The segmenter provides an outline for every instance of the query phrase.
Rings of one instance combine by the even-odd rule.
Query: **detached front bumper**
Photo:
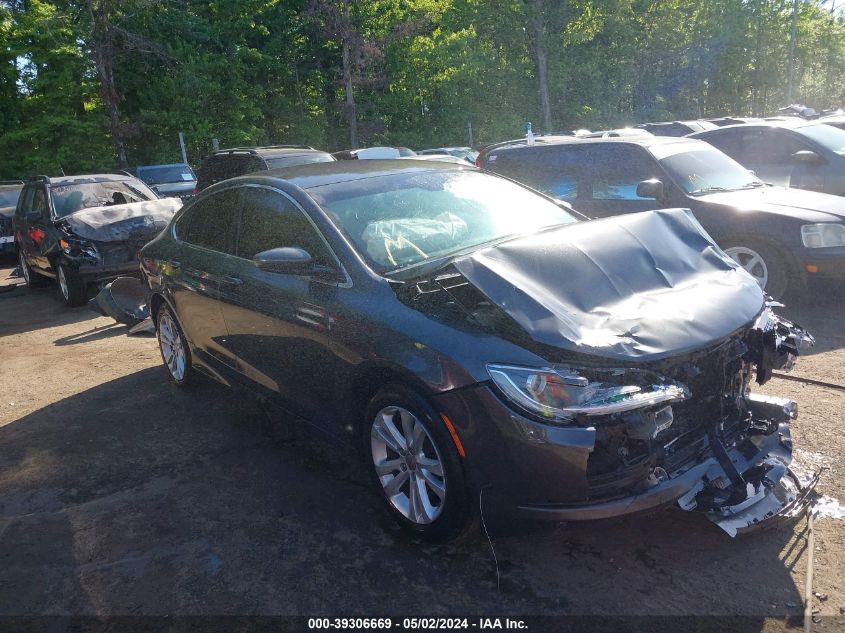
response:
[[[798,514],[808,505],[817,477],[802,484],[789,471],[792,449],[789,424],[798,414],[793,401],[752,395],[752,413],[769,432],[749,435],[727,449],[714,437],[700,457],[670,474],[656,467],[629,486],[633,492],[606,499],[591,499],[591,489],[587,479],[587,463],[597,435],[593,428],[551,426],[528,419],[507,408],[487,386],[480,386],[439,395],[435,399],[440,408],[452,421],[466,449],[466,458],[470,480],[477,489],[488,489],[497,506],[514,509],[527,518],[556,521],[576,521],[602,519],[658,509],[678,502],[683,509],[701,511],[731,535],[766,525]]]

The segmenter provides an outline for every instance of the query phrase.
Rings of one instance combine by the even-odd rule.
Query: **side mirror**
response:
[[[824,159],[815,152],[807,150],[796,151],[792,156],[793,162],[801,164],[814,165],[820,165],[824,163]]]
[[[650,179],[648,180],[642,181],[637,184],[636,195],[640,198],[648,198],[661,199],[664,194],[664,185],[659,179]]]
[[[311,256],[308,252],[301,248],[297,247],[281,247],[260,252],[253,257],[253,261],[257,268],[269,272],[287,274],[303,274],[309,272],[313,265]]]

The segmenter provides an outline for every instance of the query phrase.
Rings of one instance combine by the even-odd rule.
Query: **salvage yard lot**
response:
[[[255,403],[209,383],[182,393],[167,382],[154,337],[126,337],[126,329],[83,308],[68,311],[55,299],[53,287],[30,292],[21,287],[0,295],[0,614],[173,614],[430,616],[435,615],[745,615],[749,630],[780,630],[787,625],[800,627],[807,561],[805,522],[731,539],[703,517],[676,510],[591,524],[489,526],[499,564],[500,581],[483,531],[454,546],[412,542],[391,521],[351,454],[303,435],[270,428]],[[774,379],[760,391],[798,399],[800,416],[792,435],[803,455],[829,462],[819,492],[845,500],[845,392]],[[836,383],[845,383],[845,335],[842,296],[792,298],[783,313],[814,333],[819,344],[799,361],[795,375]],[[814,630],[845,628],[845,521],[817,520],[814,591],[827,597],[812,601],[823,617]],[[15,282],[8,267],[0,271],[0,285]]]

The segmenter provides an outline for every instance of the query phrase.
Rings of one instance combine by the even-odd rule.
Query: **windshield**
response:
[[[818,124],[814,125],[799,127],[796,131],[835,153],[841,154],[845,154],[845,130],[826,124]]]
[[[448,256],[509,237],[536,232],[542,228],[575,222],[576,218],[549,200],[520,186],[498,177],[471,171],[437,171],[391,174],[312,188],[308,192],[326,211],[359,252],[378,273],[388,273],[427,261]]]
[[[172,165],[168,166],[146,167],[139,169],[139,177],[148,184],[155,185],[167,183],[171,183],[195,181],[196,177],[192,169],[187,165]]]
[[[107,181],[51,186],[51,194],[55,215],[60,218],[85,208],[97,207],[131,203],[148,200],[157,199],[156,195],[139,181],[130,182],[124,181]]]
[[[726,191],[766,186],[766,185],[738,163],[713,147],[712,149],[699,149],[672,154],[659,160],[663,167],[686,193],[694,195],[717,191]]]
[[[264,158],[268,169],[280,168],[314,163],[331,162],[335,160],[329,153],[316,152],[314,153],[290,155],[282,157],[272,158]]]
[[[22,184],[21,186],[5,188],[0,188],[0,208],[11,207],[17,206],[16,205],[22,189]]]

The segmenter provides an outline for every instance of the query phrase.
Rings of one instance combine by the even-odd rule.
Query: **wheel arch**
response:
[[[752,248],[755,244],[764,246],[774,251],[784,261],[788,278],[788,282],[796,282],[803,285],[806,281],[806,278],[798,260],[790,251],[781,244],[765,235],[756,235],[745,232],[741,232],[735,234],[723,235],[718,238],[714,238],[717,243],[723,249],[728,248],[732,245],[746,245]]]
[[[350,426],[356,434],[360,432],[361,426],[365,423],[364,416],[367,406],[379,390],[389,384],[397,384],[411,389],[427,400],[436,409],[428,397],[435,393],[431,388],[407,369],[387,364],[371,364],[356,371],[345,390],[344,401],[351,406],[346,407],[346,424]]]

